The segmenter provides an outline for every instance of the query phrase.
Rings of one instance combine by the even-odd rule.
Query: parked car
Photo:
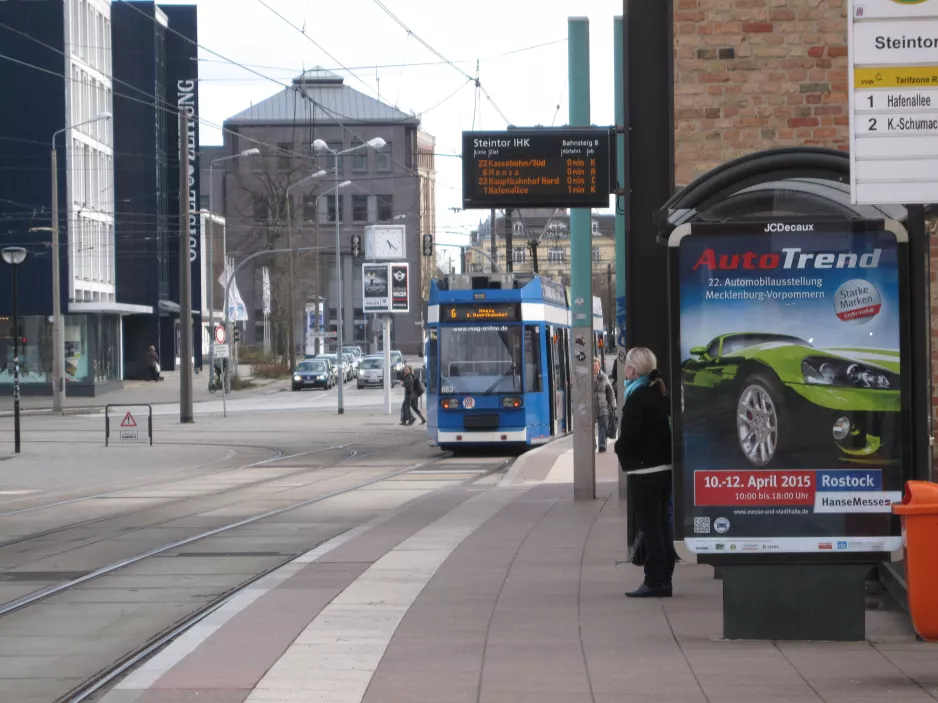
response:
[[[370,386],[375,386],[382,387],[384,382],[383,363],[384,363],[383,356],[373,355],[362,358],[357,386],[360,389]]]
[[[343,355],[347,380],[351,380],[358,376],[358,364],[351,353],[343,352]]]
[[[326,361],[313,359],[299,362],[293,372],[291,386],[292,391],[299,391],[305,387],[329,389],[333,387],[334,383],[333,373]]]
[[[402,379],[405,360],[402,353],[398,350],[391,350],[390,354],[391,358],[391,365],[394,379]]]
[[[351,355],[353,362],[353,366],[355,373],[354,374],[357,378],[360,367],[361,360],[364,358],[362,351],[356,344],[352,346],[343,346],[342,350],[343,352]]]
[[[320,360],[324,360],[329,363],[335,384],[339,383],[338,368],[338,357],[334,354],[320,354],[313,358]]]

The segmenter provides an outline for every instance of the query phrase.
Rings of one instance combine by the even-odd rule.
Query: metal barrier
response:
[[[145,442],[151,447],[153,443],[153,415],[152,406],[148,404],[139,404],[126,403],[122,404],[109,404],[105,406],[105,430],[106,434],[105,445],[110,446],[112,426],[110,408],[135,408],[146,409],[147,418],[146,423],[146,434],[142,435],[140,425],[132,410],[126,410],[119,424],[115,426],[116,441],[121,444],[141,444]]]

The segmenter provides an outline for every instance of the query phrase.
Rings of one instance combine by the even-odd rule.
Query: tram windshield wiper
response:
[[[514,374],[515,368],[514,364],[511,364],[505,373],[496,380],[482,395],[486,396],[491,395],[500,384],[506,379],[510,376]]]

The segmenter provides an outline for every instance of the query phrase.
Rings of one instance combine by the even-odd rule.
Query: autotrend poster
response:
[[[904,434],[900,385],[900,251],[895,234],[880,221],[856,223],[754,223],[694,226],[671,236],[671,283],[677,282],[679,342],[673,344],[675,396],[681,411],[674,430],[680,433],[675,461],[679,527],[686,548],[699,554],[767,553],[890,552],[902,547],[890,506],[901,499]]]

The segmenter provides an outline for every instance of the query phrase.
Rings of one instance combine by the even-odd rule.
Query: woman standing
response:
[[[675,562],[669,516],[669,506],[672,489],[670,403],[662,376],[658,370],[655,354],[646,348],[633,348],[627,354],[625,364],[625,401],[622,413],[620,436],[615,446],[621,469],[629,474],[636,528],[641,531],[646,552],[645,577],[640,587],[625,594],[629,597],[670,597],[672,593],[672,579]]]

